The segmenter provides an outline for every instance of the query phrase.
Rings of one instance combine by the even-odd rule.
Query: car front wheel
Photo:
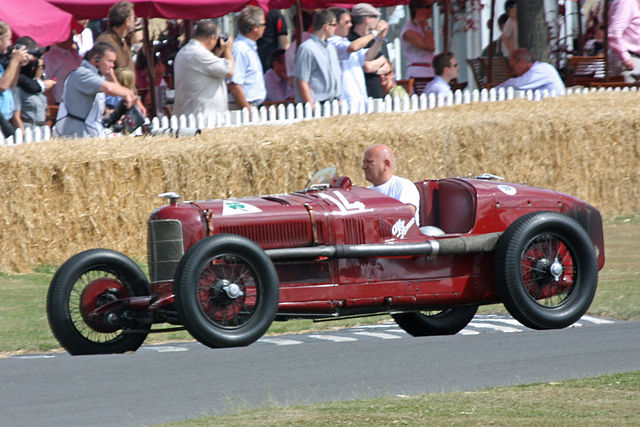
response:
[[[574,323],[586,313],[595,295],[598,274],[597,261],[593,245],[586,231],[572,218],[556,212],[545,212],[528,214],[516,220],[501,237],[496,248],[496,289],[509,313],[524,325],[534,329],[553,329],[566,327]]]
[[[277,310],[279,299],[279,281],[274,265],[264,251],[254,242],[241,236],[226,234],[222,234],[204,238],[191,247],[183,257],[177,267],[174,286],[176,307],[179,317],[192,336],[205,345],[212,347],[229,347],[249,345],[261,337],[271,325]]]

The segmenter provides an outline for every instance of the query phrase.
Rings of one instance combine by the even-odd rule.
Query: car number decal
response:
[[[409,230],[415,223],[415,218],[412,218],[405,226],[405,220],[400,219],[393,225],[392,230],[392,235],[400,239],[404,239]]]
[[[223,207],[222,216],[233,215],[253,213],[262,212],[261,209],[253,205],[246,203],[230,200],[223,200]]]
[[[365,211],[365,207],[364,203],[359,201],[353,202],[349,202],[343,194],[338,191],[333,192],[337,198],[325,193],[320,193],[319,195],[320,197],[330,201],[334,204],[339,208],[341,212],[345,213],[352,212],[360,212]]]
[[[498,189],[507,195],[511,196],[516,195],[517,191],[516,188],[513,187],[508,185],[498,185]]]

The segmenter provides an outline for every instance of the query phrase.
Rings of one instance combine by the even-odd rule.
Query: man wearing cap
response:
[[[307,41],[301,44],[296,54],[294,74],[296,81],[296,102],[308,102],[313,106],[315,102],[321,102],[338,99],[341,93],[341,71],[336,48],[326,40],[334,34],[336,26],[336,18],[333,12],[327,9],[315,11],[313,18],[313,32]]]
[[[364,48],[371,48],[374,44],[379,34],[376,29],[379,23],[387,24],[383,21],[379,20],[380,12],[368,3],[359,3],[354,6],[351,12],[351,17],[353,26],[348,36],[349,41],[354,41],[368,34],[373,34],[374,38]],[[365,78],[368,96],[374,98],[383,98],[384,94],[380,78],[380,75],[390,72],[389,64],[385,61],[381,63],[381,67],[374,70],[365,70]],[[379,38],[378,42],[384,41]],[[382,56],[379,52],[377,57]]]
[[[386,60],[383,56],[376,57],[381,47],[382,41],[388,30],[388,26],[383,20],[378,24],[379,36],[368,34],[353,41],[349,41],[347,37],[352,26],[350,13],[347,9],[336,7],[329,9],[336,15],[337,23],[335,34],[327,40],[336,47],[342,71],[342,90],[341,101],[347,104],[350,112],[364,112],[365,104],[368,97],[365,82],[364,71],[376,70],[380,68]],[[363,48],[375,38],[373,46],[369,49]]]

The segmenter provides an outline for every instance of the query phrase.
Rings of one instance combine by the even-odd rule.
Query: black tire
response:
[[[67,260],[56,272],[50,284],[47,297],[47,313],[50,327],[58,342],[72,355],[104,354],[121,353],[138,349],[146,339],[150,326],[136,328],[137,333],[129,333],[125,330],[107,325],[100,320],[89,319],[86,307],[91,304],[95,307],[101,297],[105,304],[105,288],[118,289],[117,298],[149,295],[149,286],[146,276],[134,262],[123,254],[108,249],[94,249],[79,253]]]
[[[449,308],[444,310],[438,311],[412,312],[391,314],[393,318],[400,327],[412,336],[425,336],[448,335],[453,335],[464,329],[473,318],[477,311],[478,306],[464,306]]]
[[[543,211],[527,214],[513,222],[499,240],[496,250],[495,267],[496,289],[503,303],[511,315],[526,326],[535,329],[555,329],[567,327],[581,318],[587,311],[595,295],[598,275],[597,261],[593,245],[586,231],[572,218],[556,212]]]
[[[202,239],[190,248],[180,261],[176,270],[174,289],[176,308],[180,319],[192,336],[202,343],[212,348],[243,346],[253,343],[265,333],[275,318],[279,301],[279,281],[274,265],[260,246],[248,239],[240,236],[228,234],[221,234]]]

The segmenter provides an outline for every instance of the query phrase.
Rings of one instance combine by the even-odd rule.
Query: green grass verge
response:
[[[30,274],[10,275],[0,273],[0,319],[0,355],[21,352],[38,352],[49,351],[59,347],[49,328],[46,316],[46,295],[49,282],[55,271],[55,266],[41,266]],[[640,216],[617,217],[605,224],[606,264],[601,272],[596,297],[589,311],[590,314],[626,320],[640,320],[640,223]],[[298,320],[274,323],[267,333],[268,335],[305,332],[355,326],[359,324],[378,322],[389,319],[389,315],[369,318],[347,319],[328,322],[314,322],[310,320]],[[151,334],[146,343],[191,340],[190,334],[183,331],[169,333]],[[495,313],[504,312],[502,305],[481,306],[480,313]]]
[[[462,392],[351,401],[334,402],[311,405],[270,408],[238,411],[230,415],[202,418],[164,425],[173,426],[344,426],[487,426],[640,426],[640,371],[629,373],[566,381],[494,388],[471,392]]]

